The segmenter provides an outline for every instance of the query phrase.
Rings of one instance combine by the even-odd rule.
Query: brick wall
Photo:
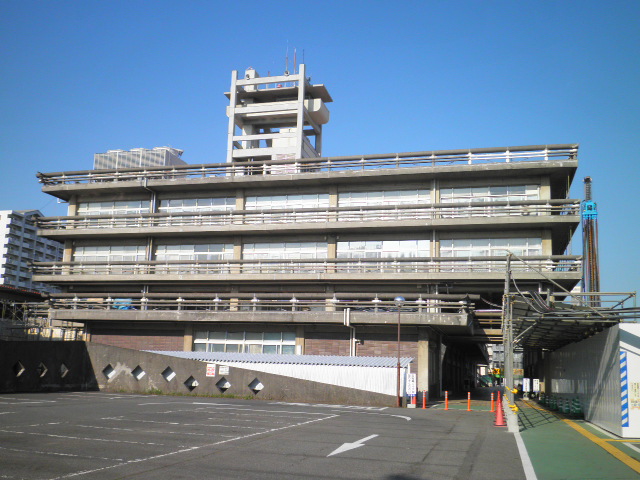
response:
[[[123,330],[92,328],[91,333],[91,341],[97,343],[119,347],[140,350],[183,351],[183,346],[184,330]]]
[[[305,354],[312,355],[349,355],[349,331],[335,330],[330,327],[305,328]],[[397,357],[397,333],[395,329],[377,329],[369,330],[365,328],[357,329],[356,337],[362,342],[356,345],[357,356],[374,356]],[[401,334],[400,348],[402,357],[413,357],[417,363],[418,349],[418,336],[416,331],[411,333]]]
[[[397,357],[397,333],[372,333],[362,332],[357,334],[358,339],[363,342],[356,346],[357,356],[374,356]],[[417,335],[407,335],[401,334],[400,343],[400,353],[401,357],[413,357],[415,362],[417,362],[418,352],[418,340]]]
[[[349,355],[349,332],[317,331],[305,331],[305,349],[304,353],[308,355]]]

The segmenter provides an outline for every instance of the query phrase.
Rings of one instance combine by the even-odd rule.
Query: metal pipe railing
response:
[[[231,295],[221,298],[217,296],[206,299],[197,299],[177,297],[164,298],[128,297],[124,293],[118,297],[96,295],[83,298],[53,297],[46,303],[30,303],[29,310],[31,315],[46,318],[49,310],[186,310],[253,312],[329,312],[342,311],[348,308],[352,312],[385,313],[397,313],[397,308],[392,301],[371,300],[304,299],[297,299],[294,294],[291,299],[277,299],[237,298]],[[470,311],[471,307],[469,303],[463,301],[453,302],[430,300],[420,298],[405,303],[402,311],[408,313],[462,313]]]
[[[560,145],[546,145],[460,150],[431,151],[336,157],[324,157],[313,159],[275,160],[260,162],[243,162],[191,165],[179,165],[167,167],[151,167],[113,170],[97,170],[42,173],[37,174],[39,181],[46,186],[101,182],[137,181],[143,179],[156,180],[169,180],[195,178],[277,174],[282,171],[291,174],[291,168],[283,169],[264,168],[264,166],[290,165],[296,173],[310,173],[388,168],[435,166],[459,164],[469,164],[506,163],[528,161],[573,160],[577,158],[578,144],[562,144]]]
[[[37,219],[39,229],[50,230],[104,228],[120,228],[137,227],[142,228],[188,226],[212,226],[326,222],[400,221],[512,216],[579,215],[580,200],[543,200],[539,201],[479,202],[421,205],[370,206],[298,209],[252,210],[136,214],[44,217]]]
[[[354,259],[294,259],[290,260],[274,259],[242,260],[141,261],[133,262],[121,261],[107,262],[35,262],[33,268],[34,275],[109,275],[174,274],[186,275],[205,274],[295,274],[365,274],[374,273],[397,274],[430,273],[504,273],[506,266],[505,257],[471,257],[467,258],[445,257]],[[511,268],[514,272],[533,272],[541,270],[549,272],[579,272],[582,264],[580,256],[532,256],[526,257],[526,262],[512,261]]]

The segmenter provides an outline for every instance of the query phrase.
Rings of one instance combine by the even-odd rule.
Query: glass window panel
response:
[[[208,351],[211,352],[219,353],[225,351],[225,345],[220,343],[209,343],[208,346]]]
[[[278,346],[276,345],[263,345],[263,353],[268,354],[277,354],[278,352]]]
[[[453,247],[454,249],[461,248],[470,247],[471,245],[471,240],[467,239],[454,239],[453,241],[452,239]]]
[[[226,344],[225,347],[225,351],[228,353],[237,353],[242,351],[242,345],[240,344]]]
[[[282,345],[282,354],[288,355],[292,355],[295,354],[295,346],[293,345]]]
[[[207,344],[205,343],[196,343],[195,342],[193,351],[198,352],[205,352],[207,349]]]
[[[195,331],[194,334],[194,339],[197,340],[207,340],[208,338],[208,332],[206,331]]]
[[[295,342],[296,338],[296,336],[295,332],[282,332],[282,337],[283,341],[291,341]]]
[[[262,348],[264,347],[260,344],[253,344],[249,345],[245,345],[245,352],[247,353],[258,354],[262,353]]]
[[[242,341],[244,338],[244,332],[228,332],[227,337],[227,341]]]
[[[212,332],[209,332],[209,339],[212,340],[225,340],[226,334],[226,332],[222,331],[223,332],[217,331],[219,332],[214,331],[210,331]]]
[[[282,336],[281,332],[265,332],[264,335],[264,340],[267,341],[280,341]]]
[[[262,341],[263,336],[262,332],[246,332],[246,340],[249,341]]]

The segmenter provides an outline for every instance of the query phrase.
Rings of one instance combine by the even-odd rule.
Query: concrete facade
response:
[[[64,292],[53,298],[46,314],[49,320],[83,322],[93,341],[139,349],[170,349],[306,354],[369,355],[394,356],[398,350],[414,359],[419,388],[438,396],[442,390],[462,390],[473,384],[475,364],[486,363],[486,342],[501,342],[500,314],[492,304],[501,304],[507,251],[513,252],[512,275],[520,287],[545,295],[553,289],[551,280],[571,289],[581,278],[581,258],[565,254],[572,234],[579,223],[579,200],[567,198],[577,163],[577,145],[547,145],[321,158],[322,127],[329,119],[326,103],[332,101],[324,85],[309,85],[302,65],[299,73],[264,78],[249,70],[241,81],[235,71],[231,83],[227,160],[223,163],[38,174],[44,191],[69,203],[68,216],[40,219],[40,234],[66,242],[63,262],[38,262],[35,278],[61,287]],[[398,295],[406,299],[399,313],[393,299]],[[397,337],[398,314],[401,325],[400,343]]]

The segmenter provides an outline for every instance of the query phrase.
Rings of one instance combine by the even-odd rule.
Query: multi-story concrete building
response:
[[[552,145],[417,152],[322,158],[322,126],[330,119],[326,104],[332,101],[324,85],[310,85],[302,65],[298,74],[262,78],[252,69],[240,80],[235,71],[231,83],[227,161],[222,163],[38,174],[44,191],[69,203],[69,216],[39,219],[40,235],[66,242],[64,261],[38,263],[36,280],[59,286],[65,292],[52,299],[52,319],[84,322],[93,341],[141,349],[375,356],[412,356],[416,361],[419,389],[461,388],[471,379],[474,364],[486,361],[485,342],[501,341],[500,308],[509,251],[513,253],[509,269],[518,288],[546,296],[555,290],[554,282],[570,290],[581,278],[581,258],[565,254],[573,232],[579,223],[579,201],[567,197],[577,165],[577,145]],[[393,299],[400,295],[406,299],[400,313]],[[397,342],[397,320],[401,322],[401,340]]]
[[[48,239],[37,235],[36,219],[43,216],[38,210],[1,210],[0,215],[0,285],[10,286],[43,292],[56,291],[53,285],[32,280],[31,264],[35,261],[53,262],[62,260],[62,244],[57,241]]]

